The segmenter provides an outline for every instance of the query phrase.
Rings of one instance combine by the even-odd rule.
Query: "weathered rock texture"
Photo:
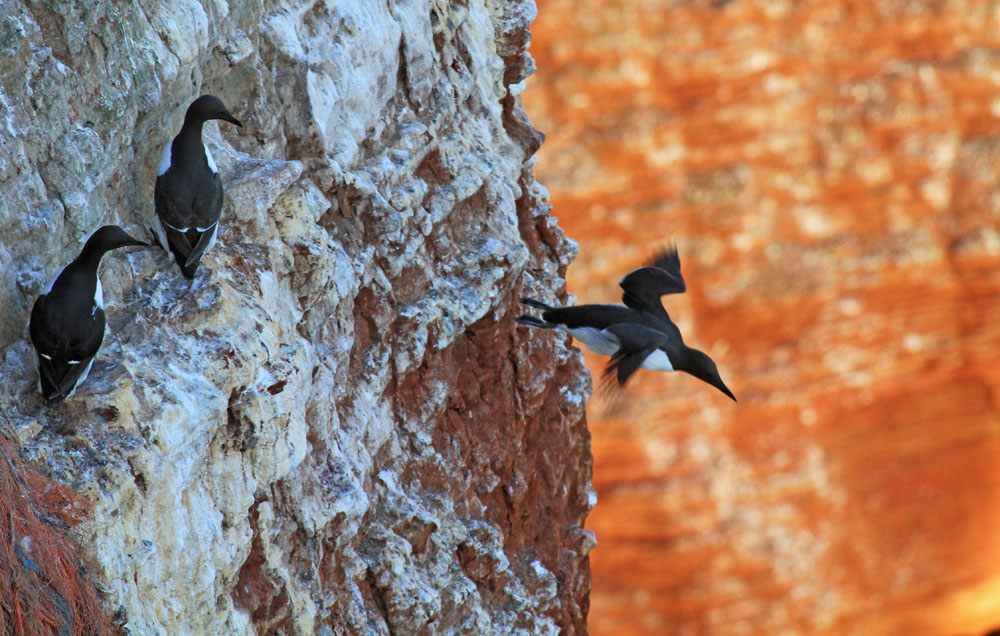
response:
[[[595,407],[591,414],[599,502],[588,522],[601,544],[593,554],[592,634],[980,634],[1000,624],[1000,471],[1000,18],[996,2],[866,2],[541,0],[531,49],[540,71],[528,85],[524,102],[539,128],[548,134],[539,169],[564,229],[581,243],[580,260],[569,270],[570,291],[584,301],[616,300],[618,278],[662,242],[677,238],[690,292],[666,301],[690,343],[710,351],[739,399],[738,406],[691,378],[642,372],[629,389],[630,403]]]
[[[584,633],[592,536],[581,527],[591,503],[589,439],[582,413],[590,389],[578,355],[566,343],[513,326],[522,284],[534,294],[564,289],[562,277],[576,250],[547,213],[546,192],[532,179],[532,155],[540,142],[511,87],[534,69],[526,52],[533,2],[413,0],[387,2],[215,1],[50,3],[14,1],[0,3],[0,293],[1,401],[30,459],[93,501],[93,520],[83,527],[82,540],[103,566],[108,601],[129,634],[509,634]],[[102,266],[110,329],[89,380],[61,409],[46,413],[35,391],[35,370],[24,330],[31,303],[52,273],[76,255],[81,240],[100,224],[118,222],[140,233],[151,215],[153,178],[160,151],[178,129],[187,104],[202,91],[219,95],[246,125],[243,131],[207,126],[206,138],[225,178],[227,195],[219,241],[193,283],[183,280],[161,250],[114,254]]]

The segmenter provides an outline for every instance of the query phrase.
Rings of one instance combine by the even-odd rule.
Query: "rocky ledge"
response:
[[[526,52],[533,2],[412,0],[395,2],[214,1],[47,3],[16,0],[0,4],[0,237],[0,371],[3,418],[36,468],[86,496],[94,510],[78,531],[81,547],[101,564],[96,580],[126,634],[584,634],[592,537],[582,524],[592,504],[590,444],[582,410],[590,389],[579,355],[563,342],[513,325],[521,292],[565,294],[563,276],[576,251],[548,213],[547,194],[532,178],[532,157],[540,142],[516,94],[534,65]],[[110,327],[89,379],[59,410],[43,409],[25,328],[31,304],[51,274],[75,256],[81,239],[103,223],[118,223],[139,234],[150,219],[158,153],[178,128],[186,105],[200,93],[216,93],[246,125],[242,132],[205,128],[227,190],[219,240],[192,283],[183,279],[161,250],[110,255],[101,268]]]

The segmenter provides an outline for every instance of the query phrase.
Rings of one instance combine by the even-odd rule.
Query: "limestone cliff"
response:
[[[416,0],[323,2],[291,0],[49,3],[17,0],[0,4],[0,323],[0,405],[28,460],[91,499],[95,512],[81,528],[81,542],[103,567],[100,583],[127,634],[251,634],[584,633],[592,536],[581,527],[591,504],[589,440],[582,409],[590,389],[579,356],[563,342],[513,326],[520,291],[564,290],[563,273],[576,251],[549,216],[545,190],[533,181],[531,157],[541,141],[519,105],[518,87],[534,66],[526,52],[533,2]],[[25,328],[31,304],[53,272],[74,257],[89,231],[111,221],[140,234],[152,213],[152,187],[159,152],[179,128],[185,106],[200,93],[218,94],[245,125],[244,131],[205,129],[227,190],[219,242],[190,284],[158,249],[110,255],[101,267],[110,324],[103,348],[85,385],[57,411],[43,409]]]

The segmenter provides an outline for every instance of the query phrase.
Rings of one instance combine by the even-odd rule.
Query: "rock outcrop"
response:
[[[548,213],[547,196],[531,175],[539,140],[516,95],[533,66],[527,47],[533,2],[410,0],[397,2],[221,1],[46,3],[17,0],[0,4],[0,263],[0,403],[29,460],[92,501],[92,519],[80,527],[81,543],[103,567],[99,582],[125,631],[134,634],[585,634],[591,534],[581,527],[593,500],[584,405],[590,389],[579,355],[564,342],[513,325],[520,290],[566,293],[562,278],[576,251]],[[87,383],[57,411],[43,410],[25,328],[30,306],[50,275],[76,254],[79,238],[112,221],[140,234],[152,215],[152,187],[159,153],[179,127],[185,106],[200,93],[217,94],[246,125],[241,133],[206,125],[206,139],[223,175],[227,194],[218,245],[206,256],[194,282],[184,281],[160,249],[111,254],[101,268],[110,327]]]
[[[997,575],[1000,441],[1000,69],[997,4],[988,2],[629,2],[542,0],[531,50],[540,67],[524,94],[525,105],[547,138],[538,176],[550,189],[560,222],[581,245],[580,257],[569,271],[570,291],[586,302],[615,300],[618,278],[666,240],[678,240],[689,293],[665,299],[689,343],[713,354],[739,405],[684,376],[643,373],[630,384],[628,404],[591,404],[598,504],[588,522],[601,544],[594,552],[591,633],[615,636],[677,634],[981,634],[1000,625],[1000,579]]]

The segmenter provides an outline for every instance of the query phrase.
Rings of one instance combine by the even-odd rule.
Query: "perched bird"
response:
[[[34,303],[29,321],[29,334],[36,353],[39,376],[39,387],[48,406],[55,406],[71,395],[88,374],[103,340],[105,328],[105,318],[102,286],[98,274],[98,268],[103,255],[109,251],[126,246],[150,246],[150,244],[133,238],[117,225],[108,225],[100,228],[90,236],[78,257],[63,268]]]
[[[542,310],[542,319],[526,314],[515,319],[518,323],[541,328],[564,328],[593,352],[612,357],[605,371],[605,377],[615,376],[621,388],[639,368],[663,371],[684,371],[717,388],[732,399],[737,400],[720,378],[716,365],[708,355],[685,345],[680,332],[663,307],[660,298],[663,294],[682,293],[687,289],[680,270],[680,260],[675,246],[657,257],[651,265],[638,268],[625,275],[619,283],[624,291],[623,304],[593,304],[565,307],[553,307],[531,298],[522,298],[523,304]]]
[[[204,122],[214,119],[226,121],[242,127],[241,123],[230,114],[220,99],[211,95],[202,95],[188,107],[181,130],[166,148],[159,164],[154,194],[157,221],[152,230],[159,245],[171,253],[186,278],[192,279],[201,258],[215,243],[223,200],[223,189],[216,165],[209,150],[202,142],[202,129]]]

